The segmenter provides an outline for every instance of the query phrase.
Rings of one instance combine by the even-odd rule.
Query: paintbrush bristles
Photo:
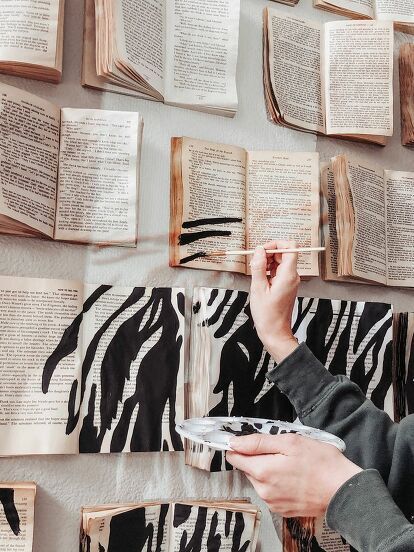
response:
[[[325,247],[300,247],[296,248],[288,248],[282,249],[266,250],[266,254],[289,253],[297,253],[320,252],[325,251]],[[241,256],[252,255],[254,254],[255,250],[230,250],[226,251],[222,250],[220,251],[206,252],[206,256],[210,257],[217,256],[233,256],[237,255]]]

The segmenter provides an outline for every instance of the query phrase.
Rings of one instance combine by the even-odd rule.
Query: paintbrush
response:
[[[316,252],[320,252],[325,251],[326,247],[299,247],[295,248],[275,249],[266,250],[266,254],[287,253],[299,253]],[[255,250],[223,250],[219,251],[207,252],[202,256],[212,257],[218,256],[245,255],[254,255]]]

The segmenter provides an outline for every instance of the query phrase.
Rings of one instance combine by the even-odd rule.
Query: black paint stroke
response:
[[[195,232],[190,233],[180,234],[178,238],[178,245],[183,246],[188,245],[200,240],[209,238],[214,237],[227,237],[232,235],[232,232],[227,230],[209,230],[205,231],[201,231]]]
[[[15,492],[13,488],[4,488],[0,490],[0,501],[3,507],[4,513],[7,521],[13,533],[17,536],[20,534],[20,518],[15,504],[14,497],[14,492]]]
[[[47,393],[49,388],[50,382],[54,372],[59,362],[64,358],[68,356],[76,350],[78,346],[78,342],[79,330],[84,316],[102,295],[108,291],[113,286],[101,285],[96,289],[84,303],[82,310],[76,317],[68,328],[66,328],[58,345],[46,361],[43,371],[42,380],[42,389],[43,393]]]
[[[187,229],[207,225],[217,225],[221,224],[240,223],[242,222],[242,218],[232,217],[214,217],[210,218],[197,219],[192,221],[186,221],[182,223],[182,228]]]
[[[130,510],[113,516],[110,523],[110,532],[108,546],[108,552],[142,552],[145,548],[152,551],[152,544],[154,536],[154,523],[147,523],[146,516],[146,509],[142,507]]]
[[[98,543],[99,551],[100,552],[106,552],[104,547],[105,546],[101,545],[101,543]]]
[[[192,261],[200,258],[207,257],[207,253],[202,251],[196,253],[180,259],[180,264],[185,264]]]

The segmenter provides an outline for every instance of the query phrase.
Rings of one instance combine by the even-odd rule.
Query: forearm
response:
[[[342,376],[332,376],[314,356],[303,342],[274,369],[268,373],[268,379],[276,384],[292,403],[299,417],[304,424],[326,430],[343,439],[347,446],[346,456],[355,463],[363,468],[377,468],[386,481],[390,469],[396,432],[396,427],[387,414],[376,408],[364,395],[357,386]],[[370,447],[366,446],[369,441]]]

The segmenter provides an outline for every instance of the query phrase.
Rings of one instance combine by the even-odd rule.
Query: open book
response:
[[[170,255],[170,266],[179,266],[236,272],[249,274],[249,256],[207,257],[208,253],[220,250],[239,250],[250,249],[276,238],[296,239],[302,246],[319,246],[319,200],[318,153],[252,152],[239,147],[213,143],[189,138],[172,138],[171,145]],[[318,276],[318,253],[306,253],[299,256],[299,273],[303,276]]]
[[[266,373],[277,365],[264,348],[256,333],[246,292],[213,288],[196,288],[194,292],[191,325],[191,341],[188,383],[186,387],[187,406],[186,417],[205,416],[249,416],[294,421],[296,414],[287,397],[265,378]],[[377,406],[393,416],[392,363],[393,359],[392,324],[393,317],[390,304],[305,298],[298,298],[293,312],[292,330],[300,342],[305,342],[320,361],[334,375],[348,375]],[[307,552],[311,550],[330,550],[350,552],[349,546],[344,544],[341,537],[328,529],[322,519],[284,519],[284,548],[286,552]],[[217,471],[231,468],[220,451],[214,451],[205,446],[185,441],[186,464],[206,470]]]
[[[81,542],[80,552],[139,552],[145,550],[161,550],[167,552],[180,552],[185,550],[254,552],[257,544],[261,514],[259,509],[247,499],[236,500],[182,500],[178,502],[150,501],[133,504],[115,504],[86,507],[82,508]]]
[[[407,172],[384,170],[364,162],[348,159],[344,154],[333,158],[331,162],[322,166],[321,185],[324,197],[323,231],[326,250],[324,257],[324,279],[329,280],[342,280],[346,281],[365,280],[369,282],[391,286],[414,287],[414,226],[412,214],[414,207],[414,172]]]
[[[180,288],[119,287],[85,284],[75,281],[0,277],[0,363],[2,367],[0,374],[0,455],[53,454],[74,454],[88,452],[136,452],[182,450],[182,442],[174,427],[184,419],[183,379],[184,293]]]
[[[36,484],[32,482],[0,482],[0,550],[10,552],[32,552],[33,544],[34,514],[34,509],[36,490]]]
[[[128,94],[169,104],[225,116],[233,117],[237,110],[236,72],[238,47],[240,0],[119,0],[85,0],[84,50],[83,57],[82,85],[97,89]]]
[[[263,58],[265,102],[270,120],[277,124],[304,131],[384,145],[387,137],[393,135],[393,27],[391,22],[363,21],[337,21],[323,24],[284,14],[272,8],[264,8],[264,37]]]
[[[314,7],[329,11],[347,17],[354,19],[376,19],[382,21],[390,21],[394,22],[395,30],[407,33],[414,33],[414,6],[411,0],[313,0]]]
[[[0,0],[0,73],[30,78],[56,83],[60,82],[62,74],[64,11],[64,0],[32,0],[28,1]]]
[[[401,139],[402,145],[410,146],[414,146],[414,43],[408,43],[401,46],[399,54],[399,71],[400,93],[401,123]]]
[[[28,92],[0,83],[0,128],[2,135],[0,143],[0,233],[45,238],[62,241],[108,245],[135,246],[137,241],[137,194],[142,128],[142,119],[138,113],[85,109],[61,108]]]

